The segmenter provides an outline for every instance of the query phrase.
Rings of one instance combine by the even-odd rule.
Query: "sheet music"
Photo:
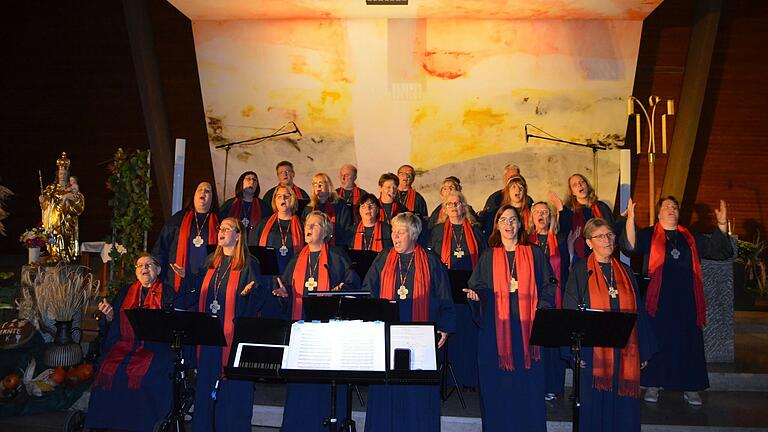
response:
[[[410,370],[437,370],[435,331],[434,326],[430,325],[390,325],[390,350],[389,354],[390,362],[390,369],[394,369],[394,353],[395,349],[406,349],[410,350]]]
[[[385,324],[381,322],[343,321],[333,321],[328,323],[314,322],[297,322],[292,324],[290,340],[287,352],[283,359],[282,367],[286,369],[319,370],[362,371],[385,371]]]

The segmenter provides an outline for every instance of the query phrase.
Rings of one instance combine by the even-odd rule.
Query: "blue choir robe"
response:
[[[533,358],[531,349],[531,367],[526,370],[522,339],[522,332],[518,301],[518,293],[509,293],[510,325],[512,338],[513,370],[505,371],[499,367],[498,351],[496,339],[496,305],[493,284],[493,248],[489,248],[483,253],[469,281],[469,288],[475,290],[480,298],[479,302],[469,301],[479,325],[478,344],[476,352],[478,359],[482,423],[484,431],[546,431],[546,412],[544,400],[545,376],[544,362]],[[550,281],[551,273],[548,261],[539,248],[533,246],[534,269],[538,298],[537,309],[553,308],[555,285]],[[515,257],[515,252],[506,252],[511,268]],[[517,269],[511,275],[517,279]]]
[[[640,407],[640,398],[622,396],[618,394],[619,383],[620,349],[614,349],[614,378],[611,392],[594,389],[592,382],[593,350],[589,348],[582,348],[581,353],[585,367],[581,367],[581,407],[580,426],[581,430],[593,432],[619,432],[632,431],[639,432],[641,428]],[[587,308],[591,307],[588,284],[588,277],[599,277],[589,274],[587,267],[588,260],[580,260],[571,269],[563,300],[563,309],[577,309],[582,300]],[[643,303],[639,302],[637,309],[638,318],[636,323],[641,364],[646,361],[656,352],[656,344],[649,327],[648,317]],[[636,299],[640,299],[637,282],[630,267],[622,264],[632,283]],[[611,311],[620,312],[619,296],[610,300]],[[600,263],[600,267],[606,278],[609,274],[608,265]]]
[[[614,218],[613,213],[606,203],[598,200],[597,205],[602,213],[602,218],[612,226],[614,232],[619,235],[623,230],[623,222],[618,221]],[[567,235],[573,228],[573,221],[574,211],[571,207],[565,206],[559,214],[558,218],[559,224],[559,231]],[[584,221],[585,223],[594,217],[591,207],[583,206]],[[578,251],[575,251],[575,255],[572,259],[572,263],[580,260],[591,254],[591,250],[585,243],[585,256],[579,256]]]
[[[282,246],[280,228],[286,236],[285,245],[288,249],[286,255],[281,255],[278,251],[277,256],[278,270],[282,274],[294,255],[293,238],[291,233],[289,220],[281,220],[278,218],[271,228],[267,238],[266,247],[271,247],[277,250]],[[288,312],[287,301],[281,298],[273,296],[268,296],[265,300],[264,306],[259,313],[259,317],[266,318],[289,320],[290,316]],[[261,222],[257,225],[252,236],[254,245],[258,245],[263,232],[266,226],[266,222],[268,218],[263,218]],[[261,275],[260,282],[266,287],[270,289],[277,288],[275,276]]]
[[[560,395],[564,395],[565,370],[567,366],[567,362],[562,358],[560,348],[546,347],[541,347],[541,355],[544,362],[546,375],[545,392]],[[562,296],[568,279],[569,269],[569,254],[567,244],[567,235],[561,231],[556,236],[561,264],[559,278],[560,283],[556,287]],[[547,243],[547,235],[543,234],[537,234],[537,243],[542,250],[549,261],[549,255]]]
[[[333,205],[334,212],[336,220],[334,226],[333,239],[336,246],[344,247],[348,245],[349,241],[347,237],[347,232],[353,225],[353,221],[352,214],[344,201],[338,200]],[[316,209],[308,205],[304,209],[301,216],[302,225],[304,224],[309,213],[310,213]],[[317,209],[325,213],[326,204],[318,204]]]
[[[454,304],[457,322],[456,332],[451,335],[447,343],[448,357],[459,385],[470,387],[478,387],[478,377],[477,353],[476,349],[478,342],[478,327],[473,319],[472,312],[468,304]],[[463,235],[463,225],[452,225],[453,231],[450,247],[451,251],[450,258],[451,269],[472,271],[473,267],[466,239]],[[444,228],[444,223],[450,223],[447,219],[446,222],[435,225],[431,235],[430,248],[436,255],[440,256],[442,252]],[[473,224],[472,231],[478,246],[478,258],[486,248],[487,242],[479,227]],[[453,252],[457,249],[458,245],[465,252],[461,258],[456,257]],[[460,245],[455,244],[457,239],[461,240]]]
[[[439,203],[432,212],[429,217],[428,222],[428,227],[431,231],[437,224],[442,223],[440,220],[442,215],[441,212],[443,205]],[[470,214],[474,217],[478,224],[481,224],[480,217],[471,206],[468,206]],[[482,232],[482,225],[480,225],[481,230]]]
[[[365,432],[432,432],[440,430],[440,385],[416,385],[390,384],[390,385],[369,385]],[[437,330],[452,333],[456,330],[456,320],[447,273],[439,258],[427,250],[430,277],[429,320],[436,323]],[[363,282],[363,289],[371,292],[372,298],[380,298],[380,279],[389,249],[384,249],[375,259]],[[406,276],[405,285],[408,291],[405,301],[398,296],[394,295],[399,307],[400,322],[412,322],[414,266],[410,267]],[[404,263],[410,260],[411,254],[401,254],[400,258]]]
[[[133,349],[127,354],[114,375],[110,390],[97,386],[92,387],[85,424],[88,429],[116,429],[130,431],[153,431],[154,425],[168,415],[171,409],[172,387],[171,377],[175,356],[168,343],[145,342],[143,349],[153,352],[152,362],[138,389],[129,389],[126,367],[142,341],[136,339]],[[102,346],[99,364],[101,365],[109,352],[121,338],[120,321],[122,319],[120,311],[129,287],[124,287],[118,294],[113,304],[115,315],[107,330]],[[163,290],[162,302],[163,306],[169,305],[174,296],[173,288],[166,285]],[[147,292],[145,287],[141,297],[146,298]]]
[[[327,426],[323,426],[324,419],[330,416],[331,397],[331,384],[324,384],[288,383],[281,429],[282,432],[308,432],[312,431],[323,432],[328,431]],[[345,252],[340,248],[328,245],[328,254],[329,288],[333,288],[343,281],[345,290],[359,288],[360,283],[355,272],[348,272],[350,261]],[[289,295],[287,305],[288,313],[290,317],[293,295],[293,288],[292,281],[298,255],[290,261],[281,278]],[[336,409],[338,421],[342,423],[346,418],[346,397],[348,389],[348,385],[337,385]],[[320,252],[310,252],[309,262],[318,263]],[[308,265],[303,279],[305,282],[310,276],[310,265]],[[311,275],[317,280],[317,272],[313,271]],[[308,295],[306,286],[303,294]]]
[[[187,209],[184,209],[174,214],[164,225],[152,251],[153,257],[157,260],[161,270],[160,276],[164,284],[173,287],[175,271],[169,265],[176,262],[177,247],[182,221]],[[207,214],[195,213],[197,222],[201,228],[201,236],[204,242],[200,247],[195,247],[192,240],[198,235],[195,221],[191,225],[188,240],[188,247],[187,264],[185,270],[194,274],[202,267],[208,256],[207,246],[209,236]],[[210,212],[211,217],[216,213]]]
[[[215,417],[215,431],[250,431],[254,390],[252,381],[233,380],[225,379],[220,381],[216,401],[213,400],[211,395],[214,390],[216,382],[223,374],[222,363],[222,347],[200,346],[197,364],[197,372],[192,430],[197,432],[214,430],[213,422]],[[258,260],[249,256],[247,264],[241,271],[238,283],[238,292],[242,291],[249,282],[256,281],[250,292],[244,296],[237,293],[234,317],[254,317],[263,305],[265,296],[272,294],[257,282],[260,272]],[[226,308],[226,290],[231,272],[227,272],[223,278],[216,298],[221,308],[217,314],[223,328]],[[211,313],[209,306],[214,300],[216,277],[211,277],[206,298],[199,297],[198,301],[203,302],[205,313]],[[185,279],[185,289],[196,287],[198,296],[208,267],[200,269],[196,277],[189,280]],[[219,268],[226,269],[230,258],[225,256]]]
[[[647,367],[642,372],[642,386],[659,387],[674,391],[697,391],[707,389],[709,385],[702,330],[696,324],[696,311],[693,290],[693,271],[690,247],[684,238],[676,231],[667,231],[666,236],[677,241],[666,241],[666,253],[656,317],[649,317],[651,327],[659,349],[655,356],[651,358]],[[699,233],[692,232],[701,259],[724,260],[732,257],[733,251],[730,239],[718,229],[709,237]],[[647,278],[651,242],[654,226],[638,231],[635,250],[631,250],[624,235],[622,238],[622,248],[626,253],[643,257],[643,275]],[[670,254],[676,245],[680,254],[677,260]]]
[[[272,212],[271,205],[267,205],[264,201],[255,196],[252,202],[243,201],[239,215],[232,215],[242,221],[246,218],[248,218],[248,226],[245,227],[248,232],[247,236],[248,244],[251,245],[255,244],[258,240],[254,240],[254,232],[256,227],[262,220],[271,216]],[[221,221],[228,217],[235,199],[235,196],[226,201],[222,205],[219,214],[219,221]],[[255,202],[258,204],[261,211],[261,220],[250,220],[251,209]]]

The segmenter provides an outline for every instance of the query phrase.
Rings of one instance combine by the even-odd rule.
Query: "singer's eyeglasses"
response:
[[[590,239],[598,239],[602,241],[607,241],[614,240],[616,236],[614,233],[610,232],[609,233],[601,234],[590,237]]]
[[[216,229],[217,231],[226,233],[235,232],[239,233],[239,230],[236,228],[232,228],[228,226],[217,226]]]
[[[463,204],[459,201],[453,202],[450,201],[445,203],[446,208],[457,208],[461,206]]]
[[[498,220],[498,225],[512,225],[519,220],[515,217],[500,217]]]
[[[148,269],[153,267],[156,265],[152,262],[148,262],[150,263],[138,264],[136,264],[135,267],[137,269]]]

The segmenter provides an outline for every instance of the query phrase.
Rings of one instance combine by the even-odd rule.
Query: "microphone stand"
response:
[[[261,141],[281,136],[297,133],[301,135],[298,128],[295,123],[291,122],[294,127],[294,131],[276,132],[269,135],[226,143],[215,146],[215,149],[224,149],[226,153],[225,158],[224,189],[223,193],[225,199],[226,198],[228,166],[228,158],[229,152],[233,146],[236,146],[249,143]]]
[[[536,135],[527,133],[527,124],[526,127],[526,141],[527,143],[529,138],[535,138],[581,147],[592,148],[593,159],[594,187],[597,194],[599,181],[598,178],[598,156],[597,154],[599,150],[607,150],[606,146],[598,144],[582,143],[574,142],[551,137]]]

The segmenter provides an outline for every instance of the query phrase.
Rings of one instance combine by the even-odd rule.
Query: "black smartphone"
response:
[[[394,370],[410,370],[410,364],[411,350],[403,348],[396,348],[394,351]]]

